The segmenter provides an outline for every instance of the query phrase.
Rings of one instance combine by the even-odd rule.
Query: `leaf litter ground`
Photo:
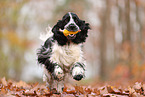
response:
[[[77,86],[65,85],[65,86],[62,93],[56,93],[56,90],[54,90],[50,91],[48,87],[47,88],[45,84],[40,84],[37,82],[29,84],[23,81],[16,82],[11,80],[6,81],[5,77],[0,80],[0,97],[27,97],[25,96],[34,97],[55,97],[144,97],[145,95],[145,84],[142,82],[136,82],[131,85],[123,84],[119,83],[115,85],[112,85],[104,83],[98,84],[100,83],[94,83],[90,85],[89,85],[81,86],[83,85]],[[130,84],[129,82],[128,84]]]

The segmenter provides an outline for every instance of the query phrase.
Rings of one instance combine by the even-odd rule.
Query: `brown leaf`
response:
[[[85,94],[85,92],[83,88],[83,87],[80,86],[78,90],[81,94]]]
[[[37,82],[32,85],[33,88],[39,85],[39,83]]]
[[[23,95],[26,96],[37,96],[36,91],[35,92],[32,88],[31,90],[27,90],[23,92]]]
[[[100,94],[108,94],[108,91],[106,86],[102,87],[100,90]]]
[[[92,91],[98,95],[100,95],[100,91],[96,88]]]
[[[134,86],[132,87],[137,90],[141,89],[141,85],[142,87],[141,82],[139,83],[140,82],[136,82]]]
[[[27,84],[27,83],[23,81],[19,81],[19,82],[13,84],[14,86],[19,87],[30,88],[31,86]]]
[[[107,89],[109,93],[115,93],[115,91],[114,91],[112,86],[107,86]]]
[[[61,97],[76,97],[72,94],[62,94]]]
[[[0,94],[5,94],[9,92],[4,88],[2,88],[0,92]]]
[[[7,86],[7,82],[4,76],[1,80],[1,81],[4,86]]]
[[[92,90],[90,88],[86,88],[85,91],[87,94],[91,94]]]
[[[76,94],[76,90],[67,90],[67,87],[64,87],[63,92],[64,92],[68,94]]]
[[[144,93],[143,93],[145,96],[145,84],[143,84],[143,88],[144,92],[143,90]]]
[[[135,94],[135,92],[134,88],[130,87],[127,89],[129,90],[129,94],[132,95],[134,92]]]

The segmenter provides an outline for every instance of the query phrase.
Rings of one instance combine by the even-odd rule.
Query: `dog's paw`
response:
[[[56,65],[53,73],[54,75],[54,79],[60,81],[64,78],[64,73],[62,69],[59,65]]]
[[[74,67],[72,71],[73,80],[74,79],[78,81],[82,79],[85,75],[85,72],[83,68],[78,66],[76,67]]]
[[[64,84],[60,82],[59,82],[57,86],[57,91],[58,93],[62,93],[64,88]]]
[[[78,81],[82,79],[83,77],[83,75],[79,74],[80,75],[76,75],[72,78]]]

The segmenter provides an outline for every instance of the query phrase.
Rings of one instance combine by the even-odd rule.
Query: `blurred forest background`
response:
[[[60,18],[61,19],[64,14],[70,11],[76,13],[79,17],[87,22],[91,24],[91,29],[89,32],[89,36],[85,44],[84,49],[85,57],[87,61],[87,66],[86,79],[102,80],[131,79],[140,79],[145,81],[145,0],[0,0],[0,77],[12,78],[16,80],[33,81],[42,81],[42,74],[43,70],[36,60],[37,59],[36,54],[37,50],[43,42],[39,38],[40,33],[43,32],[45,33],[45,29],[49,24],[52,28]]]

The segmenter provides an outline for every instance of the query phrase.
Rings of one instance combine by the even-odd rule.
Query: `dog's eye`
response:
[[[74,19],[74,20],[77,24],[79,22],[78,19]]]
[[[75,17],[73,17],[73,18],[76,23],[78,23],[78,19]]]
[[[65,19],[65,23],[68,23],[69,21],[69,17]]]
[[[75,22],[78,23],[78,20],[76,18]]]
[[[65,21],[67,24],[68,20],[68,19],[66,19]]]

